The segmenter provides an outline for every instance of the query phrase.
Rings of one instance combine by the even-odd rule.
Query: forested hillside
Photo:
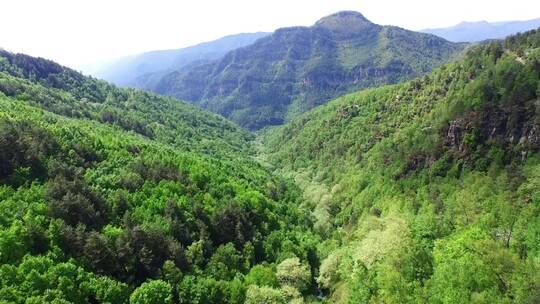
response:
[[[451,43],[436,36],[408,31],[397,27],[375,25],[358,12],[342,12],[323,18],[311,27],[297,27],[281,29],[249,46],[232,51],[219,60],[207,64],[195,65],[167,74],[153,84],[143,88],[162,94],[174,96],[194,103],[226,117],[249,129],[258,129],[271,125],[278,125],[287,120],[343,94],[365,88],[402,81],[424,74],[453,58],[463,49],[464,45]]]
[[[540,114],[539,109],[540,81],[540,29],[470,49],[464,60],[441,67],[430,74],[402,84],[368,90],[345,96],[300,117],[282,127],[267,131],[263,141],[267,158],[281,172],[293,176],[304,191],[315,219],[314,229],[325,241],[317,247],[322,262],[316,279],[331,303],[537,303],[540,299]]]
[[[288,271],[279,270],[282,264],[297,267],[304,284],[287,288],[287,299],[301,298],[300,291],[313,290],[311,269],[319,267],[314,247],[320,239],[309,230],[311,222],[307,214],[299,209],[300,193],[294,185],[272,174],[251,159],[251,135],[219,117],[178,101],[133,90],[120,89],[81,75],[46,60],[2,52],[0,64],[0,303],[245,303],[247,293],[252,302],[258,290],[251,284],[277,287],[289,281]]]
[[[251,148],[247,141],[253,136],[230,122],[218,116],[199,109],[194,106],[169,98],[130,89],[120,89],[103,81],[84,76],[79,73],[48,60],[32,57],[22,54],[14,54],[0,50],[0,89],[6,96],[15,98],[57,114],[68,117],[88,119],[117,126],[124,130],[133,132],[164,143],[171,144],[183,150],[201,152],[208,154],[216,153],[221,156],[231,153],[242,151],[246,153]]]

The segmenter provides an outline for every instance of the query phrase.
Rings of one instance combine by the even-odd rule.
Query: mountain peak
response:
[[[367,26],[373,25],[373,23],[363,16],[361,13],[353,11],[342,11],[337,13],[327,16],[321,19],[315,23],[315,26],[327,28],[331,30],[338,31],[352,31],[357,30],[363,28]]]

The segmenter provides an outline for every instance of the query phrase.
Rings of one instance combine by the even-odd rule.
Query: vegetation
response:
[[[232,51],[221,59],[213,62],[197,65],[167,74],[154,84],[143,88],[162,94],[174,96],[194,103],[226,117],[249,129],[255,130],[272,125],[278,125],[301,113],[305,112],[338,96],[363,88],[398,82],[424,74],[452,58],[463,49],[464,45],[452,43],[436,36],[408,31],[397,27],[375,25],[356,12],[342,12],[322,19],[311,27],[297,27],[280,29],[270,36],[261,39],[249,46]]]
[[[324,241],[317,248],[321,261],[317,281],[331,303],[537,303],[540,299],[540,252],[538,248],[540,237],[540,202],[539,198],[540,146],[538,97],[540,93],[540,29],[471,49],[463,60],[440,68],[430,74],[406,83],[369,90],[345,96],[300,117],[282,127],[267,131],[264,137],[267,160],[278,166],[278,170],[295,178],[304,191],[315,221],[314,228]]]
[[[257,138],[229,121],[179,101],[133,90],[116,88],[43,59],[0,52],[0,302],[9,303],[403,303],[537,303],[540,299],[540,80],[540,29],[472,48],[463,59],[408,82],[349,94],[296,118],[284,126],[268,129]],[[317,25],[344,33],[359,16],[346,14],[337,19],[327,19]]]
[[[0,92],[0,301],[4,303],[243,303],[249,285],[276,286],[275,266],[288,259],[297,257],[310,267],[318,267],[314,248],[320,239],[309,231],[311,219],[299,209],[300,193],[292,183],[272,174],[251,158],[251,135],[221,118],[177,101],[132,90],[123,90],[81,75],[42,59],[5,53],[1,59]],[[308,288],[315,286],[308,280]]]

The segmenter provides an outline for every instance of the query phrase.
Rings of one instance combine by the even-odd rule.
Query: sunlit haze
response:
[[[540,0],[516,0],[512,1],[494,0],[467,1],[463,0],[447,1],[412,0],[407,1],[373,0],[282,0],[264,1],[242,0],[216,1],[204,0],[190,1],[154,0],[150,1],[136,0],[101,0],[85,1],[63,0],[11,0],[2,2],[2,16],[0,20],[0,46],[8,50],[47,58],[75,68],[81,68],[89,64],[113,58],[152,50],[177,48],[215,39],[226,35],[244,32],[272,31],[280,27],[300,25],[310,25],[323,16],[342,10],[358,10],[374,23],[395,25],[414,30],[454,25],[459,22],[485,20],[489,21],[522,20],[540,17]]]

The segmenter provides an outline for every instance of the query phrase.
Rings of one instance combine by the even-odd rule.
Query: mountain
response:
[[[291,176],[302,189],[315,222],[314,228],[324,240],[318,247],[321,261],[317,281],[328,303],[537,303],[540,298],[540,180],[540,29],[471,48],[462,60],[443,66],[424,76],[405,83],[366,90],[338,98],[281,126],[266,130],[262,137],[261,157],[283,174]]]
[[[300,208],[301,196],[293,184],[266,169],[253,159],[252,135],[221,117],[176,100],[132,89],[122,89],[78,73],[48,60],[2,51],[0,55],[0,303],[243,303],[248,287],[254,284],[278,285],[278,277],[282,282],[286,273],[274,273],[275,266],[297,262],[302,275],[311,276],[309,270],[317,261],[314,254],[318,237],[310,232],[310,220]],[[288,299],[301,296],[293,292]]]
[[[245,33],[227,36],[216,40],[180,49],[155,51],[144,53],[129,57],[121,58],[108,64],[100,70],[91,74],[97,77],[112,82],[120,86],[138,87],[145,84],[141,81],[150,74],[158,73],[159,74],[169,71],[177,70],[194,63],[219,59],[228,52],[234,49],[252,44],[254,42],[260,38],[267,36],[270,33],[257,32],[259,33]]]
[[[445,28],[426,29],[421,31],[422,32],[436,35],[450,41],[457,42],[476,42],[491,39],[502,39],[510,35],[535,29],[540,28],[540,18],[531,20],[523,21],[488,22],[486,21],[472,22],[463,22],[451,27]]]
[[[454,44],[435,36],[406,30],[392,26],[375,25],[359,13],[345,11],[323,18],[311,27],[296,27],[279,29],[269,36],[258,40],[251,45],[231,51],[221,59],[208,63],[196,64],[160,77],[161,79],[145,89],[186,100],[222,115],[250,129],[259,129],[267,126],[280,124],[293,117],[342,94],[363,88],[402,81],[423,74],[455,57],[464,48],[464,44]]]

